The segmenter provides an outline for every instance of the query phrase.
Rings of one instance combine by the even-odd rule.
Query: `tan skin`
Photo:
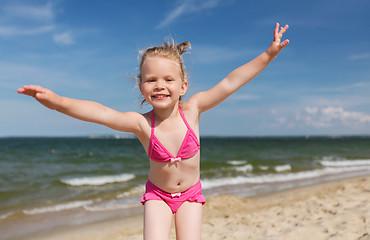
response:
[[[178,111],[179,97],[185,94],[187,89],[187,82],[183,81],[180,72],[179,65],[174,61],[161,57],[153,57],[146,60],[142,69],[142,81],[140,84],[140,89],[147,102],[153,106],[155,118],[155,134],[158,139],[174,157],[176,156],[186,134],[187,128]],[[190,159],[183,159],[181,163],[159,162],[150,160],[149,180],[154,184],[163,190],[169,192],[182,192],[196,184],[199,179],[200,172],[199,171],[200,157],[199,152]],[[181,106],[187,120],[199,139],[198,119],[188,109],[189,105],[185,102]],[[150,127],[145,123],[145,127],[149,127],[145,132],[146,133],[142,138],[139,134],[138,137],[142,143],[146,151],[148,151],[150,132]],[[151,121],[151,112],[145,114],[148,123]]]
[[[187,82],[183,80],[178,62],[161,57],[151,57],[144,63],[142,71],[142,80],[140,84],[140,90],[148,103],[153,106],[155,117],[155,135],[171,154],[176,156],[186,133],[187,129],[178,111],[179,97],[186,93],[188,86]],[[95,102],[73,99],[60,96],[49,90],[38,86],[25,86],[19,89],[18,93],[31,96],[45,106],[80,120],[101,124],[119,131],[135,133],[147,152],[151,133],[151,112],[143,114],[135,112],[119,112]],[[260,73],[279,53],[288,44],[290,40],[280,41],[288,26],[279,28],[279,24],[276,24],[273,42],[266,51],[251,61],[233,71],[229,75],[208,91],[200,92],[192,96],[188,101],[181,103],[181,107],[187,120],[199,139],[199,118],[202,113],[216,106]],[[162,190],[172,193],[185,191],[199,181],[200,171],[200,155],[199,151],[196,155],[179,163],[161,162],[150,160],[149,180]],[[171,213],[165,203],[161,201],[148,201],[145,205],[144,239],[167,239],[169,229],[167,225],[155,225],[160,222],[156,219],[162,217],[171,227]],[[201,204],[184,203],[176,214],[176,228],[178,239],[200,239],[200,230],[197,226],[201,225]]]

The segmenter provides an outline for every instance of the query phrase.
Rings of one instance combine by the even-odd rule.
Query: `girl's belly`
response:
[[[180,162],[170,163],[172,162],[157,162],[150,160],[150,168],[148,176],[149,180],[155,185],[159,188],[169,193],[173,193],[182,192],[195,185],[199,181],[200,175],[199,153],[193,157],[188,159],[185,159]]]

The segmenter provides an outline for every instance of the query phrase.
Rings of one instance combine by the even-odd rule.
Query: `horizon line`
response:
[[[287,134],[285,135],[201,135],[200,138],[287,138],[292,137],[307,138],[324,137],[329,138],[352,137],[370,137],[370,134]],[[129,133],[125,134],[98,134],[76,135],[49,135],[51,136],[45,135],[28,135],[0,136],[0,139],[19,138],[75,138],[98,139],[137,139],[136,135]]]

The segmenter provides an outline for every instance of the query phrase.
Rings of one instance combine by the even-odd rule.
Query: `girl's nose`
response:
[[[159,89],[163,89],[164,87],[164,81],[160,80],[159,79],[156,83],[156,88]]]

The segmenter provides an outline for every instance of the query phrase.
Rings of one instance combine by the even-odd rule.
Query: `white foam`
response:
[[[226,162],[228,163],[228,164],[236,166],[241,165],[243,165],[247,163],[247,161],[239,160],[231,160]]]
[[[365,159],[363,160],[326,160],[320,161],[320,164],[324,166],[331,167],[343,167],[360,166],[370,166],[370,161],[369,159]]]
[[[135,199],[133,203],[133,201],[129,202],[123,202],[122,200],[114,199],[113,200],[102,202],[104,203],[93,205],[87,205],[82,207],[87,211],[93,212],[102,211],[116,210],[121,209],[125,209],[141,205],[140,201],[137,200],[139,199]]]
[[[238,176],[236,177],[219,178],[213,179],[202,179],[201,181],[202,187],[203,189],[207,189],[217,187],[229,185],[232,185],[246,183],[247,177]]]
[[[121,182],[125,182],[131,180],[135,178],[135,174],[120,174],[120,175],[100,176],[93,176],[76,178],[62,179],[60,181],[65,184],[72,186],[98,186],[113,183]]]
[[[291,170],[291,166],[288,164],[286,165],[280,165],[275,167],[275,171],[278,172],[290,171]]]
[[[347,160],[342,158],[341,158],[338,156],[324,156],[319,160],[329,161],[342,160]]]
[[[291,173],[268,174],[260,175],[241,176],[211,179],[202,179],[202,185],[205,190],[210,188],[230,185],[239,184],[247,184],[245,183],[258,184],[268,183],[283,182],[294,181],[330,175],[352,172],[359,171],[370,171],[370,166],[360,166],[356,167],[328,167],[321,169]]]
[[[262,166],[258,166],[261,170],[265,171],[269,169],[269,166],[264,166],[260,165]]]
[[[28,215],[43,214],[41,213],[56,212],[77,208],[86,206],[87,205],[91,204],[94,202],[91,200],[87,200],[89,201],[77,201],[61,204],[56,205],[52,206],[36,208],[29,210],[23,210],[23,214],[24,213]]]
[[[3,220],[14,214],[13,212],[10,212],[6,213],[2,215],[0,215],[0,219]]]
[[[145,192],[145,185],[138,185],[134,187],[123,193],[117,195],[116,197],[119,198],[125,198],[133,196],[139,196],[144,194]]]
[[[235,167],[235,168],[237,171],[246,172],[251,172],[253,170],[253,166],[249,164],[248,164],[244,166]]]

